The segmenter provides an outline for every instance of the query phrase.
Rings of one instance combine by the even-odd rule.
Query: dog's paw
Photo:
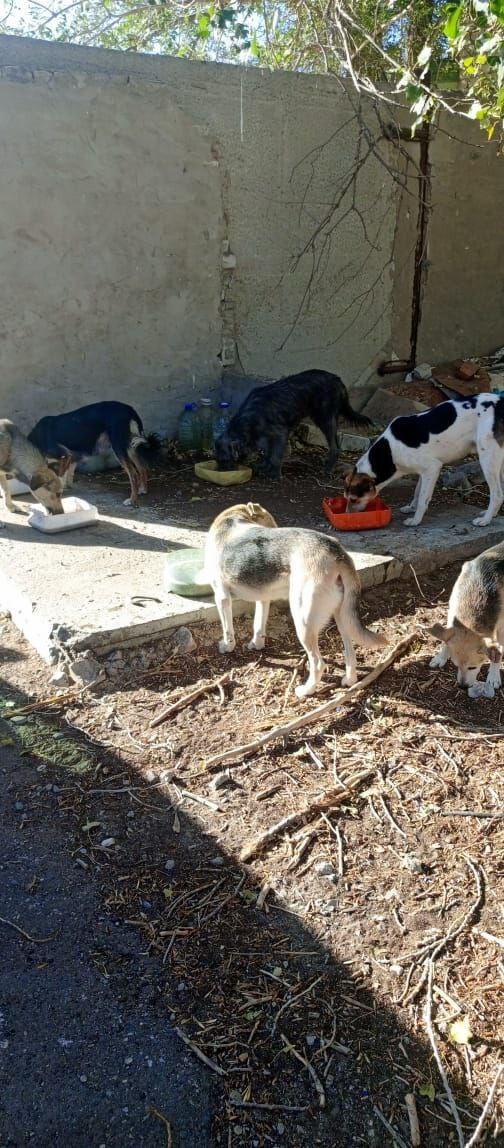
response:
[[[476,517],[473,521],[473,525],[478,526],[484,526],[489,525],[492,520],[491,515],[490,517],[486,514]]]
[[[417,515],[413,515],[413,516],[404,520],[404,525],[410,527],[416,527],[421,523],[422,519],[421,517],[417,517]]]
[[[219,652],[222,654],[230,653],[234,651],[236,644],[234,639],[227,642],[224,640],[219,641],[218,646]]]
[[[309,696],[313,695],[316,689],[316,685],[308,682],[304,683],[295,687],[295,694],[298,699],[302,700]]]
[[[253,651],[253,650],[260,651],[264,649],[266,640],[264,636],[258,636],[255,640],[254,637],[251,641],[246,644],[246,649]]]
[[[138,502],[133,502],[131,498],[131,497],[124,500],[123,503],[124,506],[129,507],[134,510],[138,510]]]
[[[347,675],[346,673],[342,676],[341,683],[341,687],[349,687],[355,684],[358,679],[357,672],[355,672]]]
[[[438,653],[429,661],[429,668],[441,668],[445,665],[446,661],[442,654]]]

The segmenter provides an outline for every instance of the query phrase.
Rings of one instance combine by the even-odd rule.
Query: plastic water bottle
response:
[[[201,398],[200,403],[200,429],[201,437],[200,446],[203,451],[211,451],[213,447],[213,435],[215,415],[215,410],[211,398]]]
[[[201,443],[200,421],[199,419],[197,403],[193,402],[189,402],[185,404],[184,409],[178,421],[177,435],[178,441],[183,450],[188,452],[200,449]]]
[[[213,438],[214,445],[215,443],[216,439],[226,432],[230,419],[231,413],[230,408],[232,404],[228,401],[219,401],[218,408],[214,423]]]

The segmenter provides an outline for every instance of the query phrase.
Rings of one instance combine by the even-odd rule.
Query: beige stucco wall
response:
[[[150,426],[170,430],[184,400],[218,387],[223,365],[233,374],[273,377],[315,365],[340,372],[351,388],[365,385],[380,359],[409,353],[412,257],[416,236],[417,186],[411,170],[404,191],[393,175],[398,161],[393,144],[384,141],[359,170],[354,207],[349,192],[339,208],[338,222],[322,252],[320,235],[313,251],[322,261],[312,281],[313,253],[308,242],[368,146],[362,126],[377,127],[371,107],[364,109],[364,125],[356,119],[352,93],[331,78],[264,71],[0,37],[0,345],[1,413],[27,427],[39,416],[105,397],[133,402]],[[502,192],[503,164],[488,150],[438,137],[430,147],[434,191],[418,357],[436,362],[458,352],[479,352],[504,341]]]
[[[358,212],[347,215],[325,250],[322,271],[296,321],[311,273],[310,253],[293,273],[292,262],[335,197],[338,181],[351,170],[358,145],[358,126],[345,93],[330,79],[116,53],[0,37],[0,113],[1,129],[0,200],[1,320],[0,357],[2,412],[26,425],[40,415],[108,396],[136,403],[149,423],[169,428],[183,400],[220,379],[222,363],[254,375],[273,377],[313,365],[338,370],[353,385],[390,343],[396,188],[376,159],[369,159],[359,183]]]

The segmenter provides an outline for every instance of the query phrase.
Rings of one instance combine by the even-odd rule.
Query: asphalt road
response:
[[[150,957],[148,971],[138,933],[104,915],[92,877],[74,864],[57,820],[31,825],[26,783],[41,777],[14,749],[1,743],[8,730],[0,721],[0,915],[0,1010],[0,1147],[73,1148],[165,1148],[168,1140],[166,1125],[147,1109],[154,1106],[171,1124],[175,1148],[201,1148],[212,1145],[212,1075],[185,1048],[170,1027],[168,1015],[159,1000]],[[51,938],[44,943],[33,943],[4,921],[13,922],[35,938]]]

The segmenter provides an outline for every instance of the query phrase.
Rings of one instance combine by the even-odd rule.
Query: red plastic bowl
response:
[[[392,519],[392,510],[378,497],[368,503],[365,511],[347,512],[347,499],[343,496],[323,499],[322,506],[325,514],[331,524],[340,531],[356,531],[386,527]]]

